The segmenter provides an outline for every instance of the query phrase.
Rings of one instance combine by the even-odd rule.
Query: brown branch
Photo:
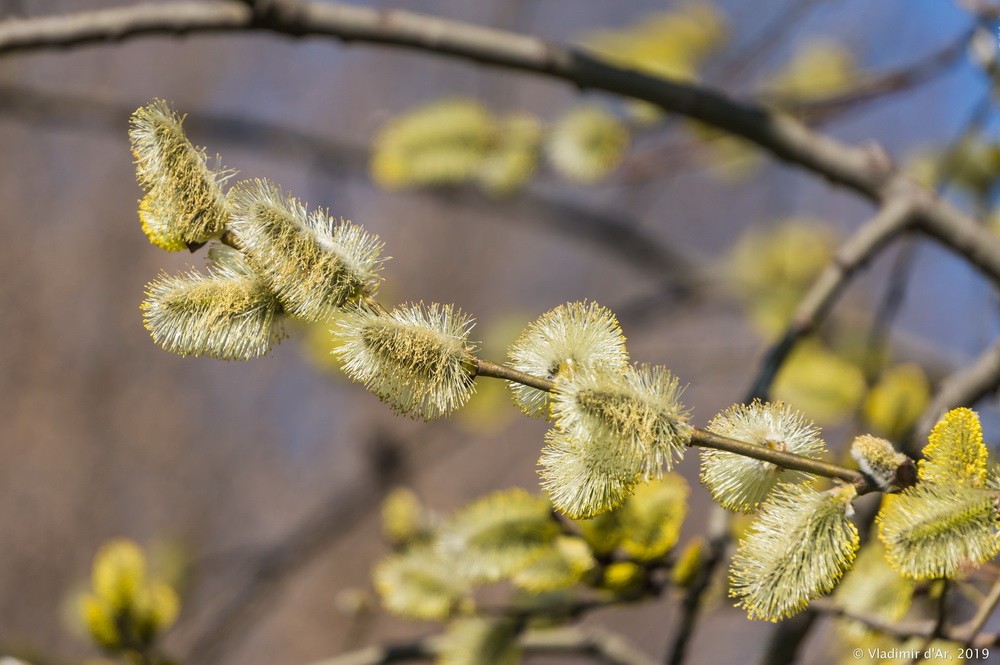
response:
[[[814,331],[829,313],[834,303],[857,271],[870,260],[896,236],[913,223],[915,208],[910,198],[901,196],[886,203],[877,215],[861,226],[837,251],[834,257],[802,300],[791,322],[779,340],[768,349],[745,401],[749,402],[755,399],[769,400],[771,388],[776,377],[783,364],[799,340]]]
[[[596,627],[572,627],[555,629],[527,631],[519,637],[518,642],[527,655],[570,656],[580,656],[611,665],[653,665],[653,661],[630,644],[622,637],[605,629]],[[311,665],[387,665],[394,663],[433,660],[441,651],[441,638],[436,636],[392,646],[375,646],[316,662]]]
[[[577,49],[527,36],[399,10],[381,10],[338,3],[312,3],[289,0],[272,0],[269,12],[257,14],[245,4],[236,2],[145,4],[50,17],[12,20],[0,25],[0,54],[114,41],[146,35],[177,35],[203,32],[216,33],[264,30],[292,36],[325,35],[343,40],[406,47],[561,79],[582,89],[590,88],[641,99],[739,135],[767,149],[781,159],[795,163],[877,200],[892,171],[865,149],[852,147],[816,133],[795,119],[756,105],[738,103],[711,89],[668,80],[617,67]]]
[[[930,404],[925,410],[914,430],[914,441],[925,441],[936,423],[948,410],[961,406],[970,406],[986,395],[1000,388],[1000,342],[978,357],[971,365],[952,374],[942,381]]]
[[[938,619],[899,621],[890,621],[875,615],[850,611],[838,606],[832,599],[817,599],[810,604],[811,609],[830,617],[856,621],[863,624],[871,630],[904,642],[916,638],[925,639],[935,634]],[[974,632],[970,629],[976,628],[976,616],[965,624],[941,631],[939,637],[944,640],[962,643]],[[967,645],[976,648],[1000,646],[1000,634],[985,634],[976,629],[974,639]]]
[[[556,78],[582,89],[594,89],[651,102],[669,112],[681,114],[749,140],[782,159],[844,186],[882,205],[903,193],[917,206],[914,212],[920,229],[957,251],[967,252],[971,262],[1000,283],[1000,240],[971,232],[977,223],[943,201],[933,200],[925,189],[900,172],[878,146],[853,147],[814,131],[791,116],[751,103],[740,103],[711,88],[665,79],[614,66],[581,50],[529,36],[398,10],[381,10],[338,3],[313,3],[294,0],[270,0],[266,11],[256,12],[242,2],[145,4],[50,17],[10,20],[0,25],[0,54],[114,41],[143,35],[264,31],[299,37],[313,35],[413,49]]]
[[[963,628],[966,634],[961,641],[965,647],[970,647],[975,644],[984,626],[997,607],[1000,602],[1000,578],[993,585],[988,595],[980,604],[975,615]]]
[[[664,660],[667,665],[681,665],[686,659],[691,641],[694,635],[706,593],[711,585],[716,570],[723,563],[730,540],[730,517],[728,511],[713,502],[709,519],[707,538],[707,554],[703,565],[685,593],[681,605],[681,615]]]
[[[710,448],[724,451],[772,463],[783,468],[804,472],[844,481],[855,485],[859,494],[875,491],[877,487],[867,481],[860,472],[834,464],[787,452],[776,450],[726,437],[693,427],[689,446]],[[548,392],[555,390],[556,382],[551,380],[521,372],[513,368],[476,358],[477,376],[497,378],[518,383]]]

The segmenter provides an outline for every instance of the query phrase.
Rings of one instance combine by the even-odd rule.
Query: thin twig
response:
[[[861,472],[827,462],[730,438],[697,428],[691,428],[690,446],[710,448],[724,451],[769,462],[786,469],[796,470],[844,481],[855,485],[859,494],[875,491],[877,487],[867,481]],[[534,376],[504,365],[476,358],[477,376],[497,378],[522,384],[530,387],[549,392],[555,389],[556,381]]]
[[[942,381],[930,404],[925,410],[914,429],[914,441],[925,441],[936,423],[948,410],[961,406],[970,406],[983,397],[1000,388],[1000,343],[998,343],[982,354],[969,366],[954,373]]]
[[[324,35],[340,39],[414,49],[555,78],[580,88],[599,90],[650,102],[669,112],[682,114],[757,144],[776,157],[799,166],[877,203],[888,204],[903,191],[913,206],[918,228],[960,253],[989,276],[1000,283],[1000,242],[954,206],[930,196],[927,190],[899,171],[878,145],[850,146],[813,130],[791,116],[751,103],[740,103],[715,90],[690,83],[674,81],[615,66],[584,51],[533,37],[400,10],[381,10],[345,4],[272,0],[264,14],[256,13],[243,2],[144,4],[51,17],[9,20],[0,25],[0,54],[95,43],[107,43],[144,35],[265,31],[292,36]]]
[[[962,642],[966,648],[973,646],[986,623],[997,607],[1000,602],[1000,580],[997,580],[993,585],[987,597],[981,602],[975,615],[964,627],[966,634]]]
[[[681,615],[667,651],[665,661],[669,665],[681,665],[686,659],[691,641],[693,638],[702,607],[704,597],[713,580],[715,571],[725,558],[729,542],[729,516],[726,510],[720,506],[713,504],[711,508],[707,537],[707,554],[701,568],[684,595],[680,609]]]
[[[653,665],[653,661],[630,644],[622,637],[606,629],[595,627],[570,627],[558,629],[525,631],[517,640],[527,655],[580,656],[612,665]],[[434,636],[408,643],[391,646],[375,646],[316,662],[311,665],[387,665],[394,663],[432,660],[440,653],[442,642],[440,637]]]
[[[791,322],[780,339],[767,350],[745,401],[749,402],[755,399],[768,400],[776,376],[799,340],[815,330],[828,314],[837,298],[844,290],[855,272],[873,258],[889,241],[914,222],[914,208],[912,202],[905,196],[886,204],[875,216],[865,223],[838,249],[834,258],[824,270],[802,300]]]

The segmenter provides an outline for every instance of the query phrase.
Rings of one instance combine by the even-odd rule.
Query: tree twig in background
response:
[[[527,655],[574,657],[583,657],[610,665],[653,665],[654,661],[639,651],[622,637],[606,629],[595,627],[569,627],[547,630],[528,630],[520,636],[518,642]],[[387,665],[394,663],[432,660],[441,650],[441,641],[439,637],[430,637],[420,640],[394,646],[376,646],[313,663],[310,665]]]
[[[861,226],[837,251],[833,259],[801,301],[792,320],[778,341],[768,349],[745,400],[747,404],[754,399],[768,400],[776,376],[799,340],[813,331],[826,317],[837,298],[844,290],[856,271],[873,258],[893,238],[914,222],[914,207],[908,199],[902,198],[886,204],[877,215]]]
[[[942,381],[930,404],[925,410],[914,430],[914,441],[925,441],[931,430],[945,412],[959,406],[969,406],[1000,387],[1000,342],[981,355],[968,366],[955,372]]]
[[[707,539],[707,554],[704,562],[696,577],[685,592],[681,605],[681,615],[679,619],[666,654],[665,662],[669,665],[680,665],[684,663],[700,617],[705,594],[713,582],[716,569],[725,559],[730,540],[729,531],[729,516],[725,509],[713,504],[710,509]]]

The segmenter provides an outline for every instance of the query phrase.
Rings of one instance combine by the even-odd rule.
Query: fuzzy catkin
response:
[[[151,242],[164,249],[175,251],[206,242],[221,235],[230,216],[223,186],[233,172],[220,167],[209,168],[204,151],[192,146],[183,129],[183,117],[172,111],[164,101],[157,100],[132,114],[129,134],[136,166],[137,180],[147,194],[140,204],[140,217],[144,230]]]
[[[383,245],[378,237],[345,220],[336,220],[320,209],[309,213],[302,203],[268,181],[254,180],[237,183],[230,195],[233,211],[231,226],[240,248],[253,268],[269,283],[288,315],[312,321],[327,321],[349,300],[373,294],[378,285]]]
[[[596,303],[583,301],[561,305],[545,313],[528,326],[508,350],[511,366],[522,372],[551,379],[565,378],[580,369],[600,367],[612,370],[624,370],[629,360],[622,331],[613,313]],[[548,393],[512,381],[509,385],[515,402],[528,416],[539,417],[548,415],[550,397]]]
[[[818,460],[826,449],[818,428],[801,414],[782,403],[764,403],[756,400],[749,405],[736,404],[715,416],[706,429],[710,432],[760,446],[767,449],[789,452]],[[772,463],[729,452],[706,448],[701,450],[701,481],[711,493],[714,500],[724,507],[735,512],[748,513],[756,509],[778,482],[802,482],[811,476],[802,472],[782,469]]]
[[[405,304],[387,313],[369,306],[358,306],[347,311],[332,332],[341,344],[333,352],[340,358],[344,372],[353,379],[363,384],[380,399],[402,414],[427,420],[444,416],[465,404],[475,390],[473,347],[468,341],[473,319],[450,305]]]
[[[214,264],[206,274],[193,271],[177,276],[162,275],[147,286],[146,299],[141,306],[145,326],[155,342],[168,351],[179,355],[208,356],[224,360],[246,360],[264,355],[283,334],[277,301],[268,287],[255,275],[228,264]]]

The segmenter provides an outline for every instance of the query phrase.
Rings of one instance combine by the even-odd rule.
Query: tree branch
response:
[[[978,357],[971,365],[952,374],[942,381],[937,392],[919,420],[914,432],[914,441],[925,441],[938,421],[948,410],[961,406],[969,406],[988,394],[1000,388],[1000,342]]]
[[[594,627],[572,627],[559,629],[526,631],[517,640],[527,655],[581,656],[612,665],[653,665],[653,661],[630,644],[622,637],[605,629]],[[391,646],[375,646],[316,662],[311,665],[388,665],[393,663],[430,660],[436,657],[441,649],[441,638],[436,636],[408,643]]]
[[[971,262],[1000,283],[1000,243],[972,220],[946,202],[934,200],[926,190],[898,170],[878,145],[851,146],[814,131],[791,116],[755,104],[738,102],[713,89],[652,76],[612,65],[582,50],[529,36],[398,10],[381,10],[338,3],[301,2],[297,0],[271,0],[265,13],[256,12],[244,2],[145,4],[50,17],[10,20],[0,25],[0,54],[122,40],[143,35],[267,31],[297,37],[314,35],[425,51],[563,80],[581,89],[594,89],[651,102],[669,112],[685,115],[751,141],[780,158],[852,190],[870,200],[884,205],[902,194],[911,200],[920,229],[959,252],[967,252]]]
[[[776,377],[783,364],[799,340],[813,331],[827,316],[837,298],[843,291],[857,270],[869,261],[897,235],[913,223],[915,207],[909,197],[902,197],[888,201],[876,215],[858,229],[837,251],[834,257],[802,300],[791,322],[779,340],[766,351],[760,368],[747,395],[746,402],[756,399],[769,400],[771,388]]]
[[[791,453],[732,439],[704,430],[693,428],[689,446],[711,448],[769,462],[786,469],[796,470],[844,481],[855,485],[859,494],[876,491],[877,487],[867,481],[860,472],[834,464]],[[477,358],[475,360],[478,376],[497,378],[518,383],[544,391],[549,392],[555,389],[557,382],[521,372],[513,368]]]
[[[799,165],[875,199],[893,171],[880,156],[818,134],[793,118],[756,105],[739,103],[714,90],[652,76],[612,65],[581,50],[532,37],[399,10],[381,10],[338,3],[312,3],[289,0],[273,0],[272,10],[260,16],[243,2],[145,4],[50,17],[11,20],[0,26],[0,54],[122,40],[147,35],[174,35],[264,30],[292,36],[323,35],[345,40],[412,48],[561,79],[583,89],[595,89],[641,99],[736,134],[764,147],[780,158]]]

